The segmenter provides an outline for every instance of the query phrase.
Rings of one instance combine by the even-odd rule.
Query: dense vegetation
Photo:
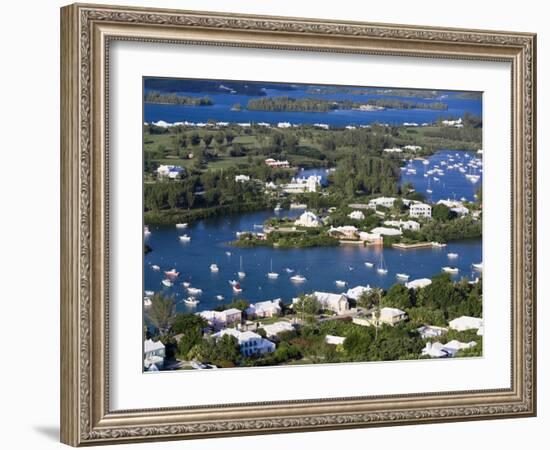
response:
[[[420,102],[404,100],[380,98],[381,99],[371,99],[360,102],[349,100],[340,100],[336,101],[310,97],[306,98],[294,98],[286,96],[281,96],[277,97],[266,97],[249,100],[247,106],[248,110],[283,111],[326,112],[338,109],[356,109],[366,105],[387,109],[425,109],[448,110],[448,104],[441,102]]]
[[[145,102],[148,103],[173,104],[179,105],[198,106],[209,106],[213,105],[212,99],[208,97],[200,97],[184,96],[173,93],[163,93],[156,91],[151,91],[145,94]]]

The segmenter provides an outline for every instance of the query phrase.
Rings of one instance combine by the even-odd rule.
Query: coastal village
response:
[[[184,146],[183,164],[161,158],[157,164],[146,163],[145,187],[177,192],[182,185],[180,207],[159,206],[158,195],[146,197],[145,252],[154,255],[154,248],[148,247],[147,238],[155,233],[154,223],[176,227],[179,242],[193,242],[192,224],[215,207],[221,212],[222,195],[243,196],[239,206],[273,211],[267,221],[235,232],[234,240],[226,243],[228,257],[234,249],[268,248],[277,251],[323,247],[372,247],[375,257],[363,260],[363,271],[389,277],[383,249],[446,251],[447,264],[426,278],[414,278],[405,272],[392,274],[396,281],[387,289],[370,283],[350,284],[344,279],[334,279],[332,290],[317,290],[297,266],[266,270],[265,278],[295,285],[301,293],[291,298],[259,298],[257,293],[250,295],[242,285],[248,274],[242,266],[227,282],[233,296],[217,295],[218,307],[207,309],[200,308],[204,287],[195,285],[185,274],[158,261],[145,269],[164,274],[160,288],[145,291],[143,302],[147,324],[144,328],[144,371],[195,370],[241,367],[482,356],[483,319],[482,310],[482,260],[472,263],[467,274],[454,264],[459,255],[445,249],[450,241],[481,238],[482,222],[482,192],[478,188],[473,199],[450,197],[431,200],[431,185],[454,173],[474,189],[483,171],[481,147],[449,151],[435,164],[428,159],[436,150],[429,137],[415,140],[409,130],[429,128],[452,140],[471,132],[472,123],[461,118],[421,124],[410,122],[394,130],[388,125],[337,128],[340,139],[376,140],[369,155],[359,160],[349,152],[330,161],[340,142],[331,143],[331,125],[320,123],[305,127],[283,122],[276,124],[161,122],[145,125],[151,143],[161,135],[184,132],[186,142],[198,138],[199,144]],[[226,151],[229,159],[247,158],[247,164],[222,165],[213,180],[205,175],[220,163],[206,155],[213,140],[218,138],[217,151]],[[421,175],[429,182],[424,194],[417,192],[413,183],[396,184],[403,175]],[[181,309],[169,291],[180,285],[186,294]],[[202,270],[218,273],[222,267],[214,261]],[[317,142],[304,160],[304,142]],[[311,174],[302,173],[320,163],[326,164]],[[272,145],[281,138],[279,151]],[[166,214],[181,211],[168,220]],[[379,140],[380,132],[391,137]]]

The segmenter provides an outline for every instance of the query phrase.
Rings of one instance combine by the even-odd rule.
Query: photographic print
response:
[[[408,360],[478,357],[483,356],[482,247],[483,154],[482,93],[450,90],[195,79],[148,78],[143,78],[143,172],[144,224],[143,370],[148,372]]]

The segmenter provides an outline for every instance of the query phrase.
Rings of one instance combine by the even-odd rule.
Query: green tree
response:
[[[166,333],[174,317],[175,309],[175,302],[173,297],[164,296],[162,293],[155,293],[151,299],[151,306],[147,311],[147,315],[152,324],[159,330],[160,334]]]
[[[306,317],[310,318],[319,312],[321,308],[319,303],[315,297],[311,295],[310,296],[304,295],[300,295],[299,299],[294,303],[293,307],[297,312],[301,314],[302,321]]]
[[[413,306],[412,301],[412,297],[407,287],[401,284],[395,284],[387,291],[386,295],[382,298],[381,305],[385,307],[392,307],[402,309],[407,309]]]
[[[208,148],[210,145],[213,139],[213,135],[209,133],[203,136],[203,141],[205,145],[205,148]]]
[[[439,221],[447,221],[451,219],[452,217],[452,212],[449,207],[443,204],[437,204],[433,206],[432,211],[432,218]]]

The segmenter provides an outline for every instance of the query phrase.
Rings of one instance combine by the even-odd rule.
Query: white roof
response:
[[[324,303],[329,303],[337,302],[341,300],[343,296],[343,294],[339,294],[324,292],[314,292],[314,294],[313,294],[319,302]]]
[[[345,339],[345,337],[330,335],[326,335],[325,338],[325,342],[328,344],[336,345],[340,345],[344,343]]]
[[[268,336],[272,336],[285,331],[291,331],[295,330],[291,323],[284,321],[279,321],[281,322],[276,322],[272,324],[262,326]]]
[[[401,235],[402,233],[400,229],[384,227],[377,227],[373,229],[372,228],[371,233],[375,234],[393,236],[397,235]]]
[[[353,288],[348,289],[348,290],[345,295],[349,298],[355,300],[356,300],[365,292],[367,292],[371,290],[370,286],[368,285],[366,286],[357,286]]]
[[[483,325],[483,319],[467,316],[462,316],[450,321],[449,324],[450,328],[454,329],[458,331],[462,331],[470,329],[480,329]]]
[[[236,308],[231,308],[223,311],[221,312],[227,315],[228,314],[238,314],[242,313],[242,311]]]
[[[419,278],[421,279],[416,279],[406,283],[405,286],[409,289],[414,289],[423,288],[431,284],[433,280],[426,278]]]
[[[150,339],[144,341],[144,352],[146,353],[154,351],[165,348],[165,346],[162,342],[158,341],[154,341]]]
[[[407,313],[397,308],[385,307],[380,310],[380,318],[391,318],[398,317]]]

